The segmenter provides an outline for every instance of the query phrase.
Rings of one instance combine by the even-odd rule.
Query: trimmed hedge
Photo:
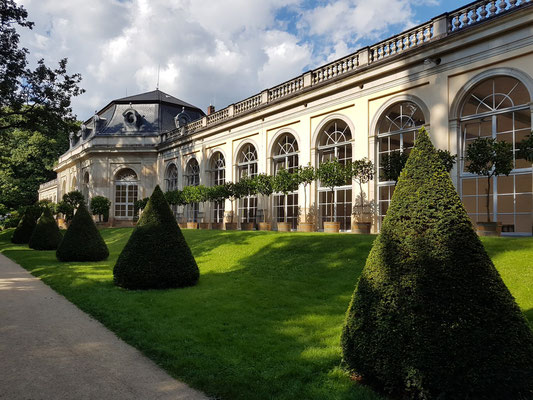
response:
[[[27,244],[29,241],[34,230],[36,226],[36,219],[30,211],[26,211],[21,219],[18,224],[15,230],[11,239],[12,243],[19,244]]]
[[[52,214],[50,209],[46,207],[37,222],[37,224],[29,240],[29,247],[38,250],[56,250],[63,237]]]
[[[115,284],[128,289],[160,289],[192,286],[196,284],[199,278],[199,270],[195,260],[160,188],[157,185],[144,210],[140,219],[118,259],[113,270]]]
[[[394,398],[413,399],[533,399],[533,334],[525,318],[498,273],[475,232],[457,193],[425,130],[421,130],[397,185],[379,236],[375,240],[349,306],[341,340],[344,359],[350,369],[360,377],[361,381]]]
[[[57,258],[61,261],[99,261],[107,259],[109,252],[107,247],[86,207],[83,201],[79,206],[56,252]]]

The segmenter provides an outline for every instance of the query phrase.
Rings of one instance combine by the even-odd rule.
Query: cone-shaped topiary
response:
[[[380,233],[373,245],[349,306],[341,341],[345,363],[366,383],[394,398],[430,399],[533,399],[533,335],[524,317],[484,249],[474,230],[448,174],[441,163],[426,132],[421,130],[397,185]]]
[[[27,211],[24,214],[16,228],[11,239],[12,243],[19,244],[27,244],[29,241],[34,229],[36,225],[36,219],[33,214]]]
[[[83,201],[78,208],[56,252],[57,258],[61,261],[99,261],[104,260],[110,255],[107,247],[86,207]]]
[[[37,222],[37,224],[29,240],[29,247],[38,250],[56,250],[63,237],[51,212],[49,208],[45,207],[43,212]]]
[[[199,278],[199,270],[195,260],[160,188],[156,187],[127,243],[119,257],[113,271],[115,284],[128,289],[158,289],[182,287],[195,285]]]

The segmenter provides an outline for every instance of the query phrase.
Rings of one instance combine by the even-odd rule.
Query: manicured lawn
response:
[[[285,234],[258,232],[183,231],[200,267],[201,277],[198,286],[185,289],[141,292],[119,289],[112,285],[112,266],[131,232],[129,228],[102,230],[112,255],[108,261],[97,263],[58,263],[53,252],[39,252],[9,243],[10,231],[0,233],[0,251],[23,266],[84,310],[102,322],[126,341],[138,348],[173,375],[212,396],[224,399],[379,399],[373,392],[354,383],[341,368],[340,337],[344,316],[354,287],[375,236],[308,234]],[[496,238],[483,241],[506,283],[529,319],[533,322],[533,238]]]

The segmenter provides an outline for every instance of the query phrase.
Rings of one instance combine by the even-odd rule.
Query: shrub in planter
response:
[[[27,244],[29,241],[34,229],[36,225],[36,219],[32,212],[26,211],[23,216],[20,220],[15,230],[11,239],[12,243],[19,244]]]
[[[50,208],[46,207],[38,220],[35,228],[29,240],[29,247],[36,250],[56,250],[63,237],[51,212]]]
[[[63,195],[63,199],[58,203],[57,208],[57,213],[63,214],[67,223],[70,223],[73,217],[75,212],[80,204],[84,203],[84,198],[83,194],[79,191],[75,190],[70,192]]]
[[[109,211],[111,204],[110,200],[103,196],[96,196],[91,199],[90,204],[91,213],[98,216],[100,222],[107,222],[109,215]]]
[[[56,252],[57,258],[61,261],[99,261],[104,260],[110,255],[107,247],[86,207],[85,203],[81,202]]]
[[[167,202],[160,188],[157,185],[136,226],[114,267],[113,271],[115,284],[128,289],[161,289],[182,287],[195,285],[199,278],[199,269]]]
[[[533,334],[525,318],[498,273],[475,232],[457,193],[427,134],[421,131],[398,183],[379,236],[375,240],[349,306],[342,335],[343,359],[362,381],[395,398],[424,399],[527,399],[533,392]]]

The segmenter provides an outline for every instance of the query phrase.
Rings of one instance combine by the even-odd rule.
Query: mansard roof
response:
[[[177,98],[157,89],[156,90],[148,92],[116,99],[111,103],[130,103],[134,104],[143,103],[159,103],[163,102],[184,107],[188,107],[200,110],[199,108],[195,106]]]

